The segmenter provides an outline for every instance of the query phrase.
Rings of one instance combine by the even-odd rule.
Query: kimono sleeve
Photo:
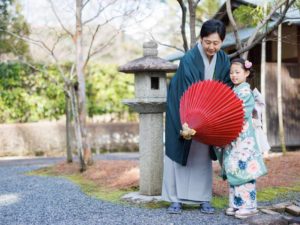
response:
[[[178,70],[179,71],[178,76],[178,84],[177,82],[178,88],[178,94],[179,94],[178,98],[180,99],[184,91],[187,90],[190,85],[195,82],[195,80],[190,70],[187,62],[185,58],[183,58],[180,62]]]
[[[176,73],[171,82],[168,90],[169,94],[168,103],[170,111],[168,115],[172,121],[173,125],[175,129],[176,136],[180,139],[182,139],[182,137],[180,134],[180,130],[182,129],[182,125],[180,119],[179,106],[180,108],[180,100],[184,92],[194,81],[185,58],[182,58]]]
[[[255,103],[254,109],[253,112],[253,118],[257,119],[258,121],[262,121],[262,112],[265,107],[265,103],[263,98],[261,94],[257,89],[256,87],[252,92],[254,97]]]
[[[252,117],[252,113],[254,108],[255,102],[253,95],[250,89],[251,88],[244,88],[239,91],[238,95],[241,100],[243,100],[243,104],[245,115],[244,114],[244,119],[246,119],[246,120]]]

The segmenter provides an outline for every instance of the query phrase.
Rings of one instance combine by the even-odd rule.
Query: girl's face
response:
[[[249,75],[251,73],[247,70],[244,70],[241,64],[239,63],[234,63],[231,65],[230,72],[230,76],[231,80],[235,86],[236,86],[246,81],[246,79]]]
[[[208,36],[201,38],[200,41],[205,53],[206,53],[207,57],[210,58],[214,56],[220,49],[222,44],[222,39],[221,41],[220,37],[218,33],[213,33]]]

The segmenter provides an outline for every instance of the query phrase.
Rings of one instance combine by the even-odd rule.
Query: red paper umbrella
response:
[[[207,80],[204,81],[200,81],[193,84],[186,90],[180,100],[180,118],[182,124],[187,123],[189,128],[194,129],[196,132],[194,139],[209,145],[220,146],[224,146],[230,143],[239,136],[243,126],[244,116],[243,103],[227,85],[217,81]]]

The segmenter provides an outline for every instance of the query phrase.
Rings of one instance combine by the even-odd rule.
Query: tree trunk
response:
[[[181,32],[183,43],[183,47],[185,52],[187,52],[189,49],[187,41],[186,33],[185,29],[186,21],[186,7],[183,1],[181,0],[177,0],[181,8],[182,13],[181,22]]]
[[[282,150],[283,154],[286,154],[285,136],[284,133],[283,116],[282,97],[282,81],[281,77],[282,63],[282,26],[281,23],[278,27],[278,37],[277,56],[277,93],[278,105],[278,109],[279,129],[279,134],[281,145]]]
[[[76,0],[76,32],[75,36],[76,46],[76,68],[78,83],[78,107],[79,119],[81,131],[82,142],[82,146],[84,154],[84,158],[85,164],[90,165],[92,164],[92,156],[90,147],[88,141],[86,123],[86,115],[87,117],[86,108],[86,92],[84,72],[83,50],[82,33],[82,12],[83,4],[82,0]]]
[[[76,140],[77,147],[79,160],[80,166],[80,171],[82,172],[86,170],[86,164],[83,158],[83,147],[82,142],[81,125],[79,119],[78,110],[78,106],[76,94],[74,87],[75,86],[71,86],[70,96],[72,109],[73,114],[74,118],[74,128]]]
[[[189,10],[190,24],[189,22],[190,28],[190,48],[193,48],[196,43],[196,34],[195,30],[196,20],[196,6],[194,6],[194,4],[192,0],[189,0],[188,2]]]
[[[226,3],[226,9],[230,23],[233,28],[233,32],[235,37],[236,43],[236,49],[239,50],[242,48],[241,40],[240,39],[238,32],[238,27],[236,23],[232,13],[231,0],[227,0]]]
[[[67,159],[67,163],[72,163],[73,161],[72,155],[71,140],[71,120],[72,116],[71,103],[70,99],[67,93],[65,95],[66,117],[66,143]]]
[[[262,120],[263,130],[267,136],[267,123],[266,108],[266,106],[267,108],[265,95],[266,91],[266,69],[266,39],[265,37],[262,41],[261,48],[261,76],[260,83],[261,89],[260,89],[263,100],[265,103],[265,107],[263,111],[262,112]],[[265,2],[264,5],[264,16],[266,16],[267,12],[267,2]],[[268,154],[267,152],[266,155]]]

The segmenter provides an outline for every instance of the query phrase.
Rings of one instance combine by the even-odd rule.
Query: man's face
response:
[[[210,58],[214,56],[220,49],[222,44],[222,39],[221,41],[220,37],[218,33],[213,33],[209,35],[209,36],[201,38],[200,41],[205,52],[208,58]]]

